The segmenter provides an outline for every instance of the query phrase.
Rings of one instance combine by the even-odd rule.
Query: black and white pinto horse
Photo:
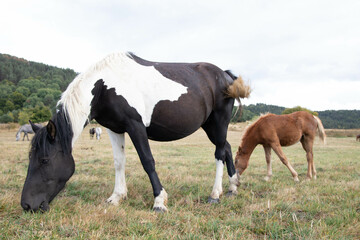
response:
[[[28,142],[29,140],[28,134],[33,134],[34,132],[30,124],[26,124],[21,126],[16,134],[16,141],[19,141],[21,137],[21,133],[23,132],[24,133],[23,140],[24,141],[26,135]],[[40,124],[36,124],[38,127],[42,127],[42,125]]]
[[[215,146],[216,172],[215,183],[209,199],[216,202],[222,193],[222,180],[224,164],[226,164],[230,182],[229,192],[236,195],[239,182],[234,166],[230,144],[226,141],[228,125],[231,117],[234,100],[248,96],[250,92],[249,87],[244,84],[241,78],[237,78],[228,71],[223,71],[210,63],[165,63],[145,61],[131,53],[119,53],[110,55],[93,66],[87,71],[76,77],[70,84],[58,103],[58,110],[46,127],[40,129],[34,126],[35,136],[32,141],[32,145],[29,156],[29,166],[21,197],[21,205],[25,210],[38,211],[45,211],[49,209],[49,204],[64,186],[75,170],[75,164],[72,155],[72,148],[83,130],[85,124],[88,120],[95,119],[98,123],[107,128],[113,148],[115,171],[115,184],[113,194],[107,199],[108,203],[117,205],[121,199],[127,199],[127,188],[125,180],[125,171],[124,132],[128,133],[136,149],[143,167],[148,175],[153,189],[154,199],[153,210],[158,211],[166,211],[167,194],[158,177],[149,144],[148,139],[160,141],[171,141],[183,138],[191,134],[202,126],[210,140]]]
[[[93,139],[94,135],[96,135],[96,139],[99,140],[100,140],[102,132],[102,129],[99,127],[95,127],[97,128],[93,128],[89,129],[90,137],[90,139]]]

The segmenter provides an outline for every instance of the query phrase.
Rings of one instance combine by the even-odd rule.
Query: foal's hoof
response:
[[[229,191],[226,193],[226,197],[232,197],[237,195],[237,192]]]
[[[267,183],[268,182],[271,180],[271,177],[267,176],[265,176],[264,179]]]
[[[153,210],[154,212],[159,213],[166,213],[167,212],[167,208],[159,207],[154,207]]]
[[[220,203],[220,202],[219,198],[215,199],[211,197],[208,198],[208,203],[212,204],[216,204]]]

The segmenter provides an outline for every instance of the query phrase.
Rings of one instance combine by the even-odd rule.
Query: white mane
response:
[[[69,85],[66,90],[62,94],[61,98],[56,105],[62,105],[68,119],[71,123],[73,134],[72,147],[82,131],[86,121],[90,113],[90,105],[92,98],[91,90],[94,86],[95,81],[99,79],[94,78],[94,75],[96,75],[100,72],[113,64],[114,62],[119,63],[129,61],[133,61],[128,53],[115,53],[109,55],[89,68],[88,70],[83,73],[79,74]]]

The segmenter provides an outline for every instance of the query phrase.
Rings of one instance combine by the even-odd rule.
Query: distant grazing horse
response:
[[[98,123],[107,128],[113,149],[115,170],[115,183],[114,192],[107,202],[117,205],[120,200],[127,198],[127,189],[125,179],[125,171],[124,132],[128,133],[136,149],[143,167],[149,178],[152,186],[155,199],[153,209],[157,211],[166,211],[167,194],[160,181],[155,169],[155,163],[149,145],[148,139],[160,141],[171,141],[186,137],[202,127],[211,141],[215,146],[216,172],[215,183],[209,201],[217,202],[222,192],[222,180],[224,163],[226,163],[230,181],[229,192],[235,194],[239,183],[236,174],[230,145],[226,140],[228,127],[235,99],[246,97],[250,94],[250,88],[246,86],[241,78],[237,78],[228,71],[223,71],[210,63],[165,63],[145,61],[131,53],[111,54],[93,66],[87,71],[79,75],[71,82],[58,103],[58,109],[46,127],[39,129],[34,126],[36,133],[32,141],[28,172],[24,185],[21,198],[21,206],[26,210],[36,211],[40,209],[44,211],[49,209],[49,204],[64,186],[75,170],[75,164],[72,155],[72,148],[83,130],[85,123],[89,120],[95,119]]]
[[[30,124],[26,124],[21,126],[16,134],[16,141],[19,141],[21,137],[21,132],[23,132],[24,133],[23,140],[24,141],[26,135],[28,142],[29,140],[28,134],[33,134],[34,132]],[[35,124],[39,127],[42,127],[42,125],[40,124]]]
[[[301,111],[290,114],[280,115],[268,114],[260,117],[258,120],[248,127],[242,138],[242,142],[238,149],[235,159],[235,166],[240,176],[248,166],[250,156],[257,145],[259,144],[263,145],[265,153],[267,165],[267,175],[265,179],[269,180],[272,175],[271,160],[271,149],[273,149],[280,159],[289,169],[295,181],[299,181],[297,172],[293,168],[283,152],[280,146],[290,146],[300,141],[306,153],[308,164],[307,179],[316,178],[316,171],[313,159],[313,144],[317,129],[320,137],[325,144],[326,137],[323,125],[319,118],[305,111]]]
[[[356,141],[360,141],[360,134],[356,136]]]
[[[99,140],[100,138],[102,133],[102,129],[99,127],[95,127],[97,128],[91,128],[89,131],[90,135],[90,139],[94,139],[93,138],[96,133],[96,139]]]

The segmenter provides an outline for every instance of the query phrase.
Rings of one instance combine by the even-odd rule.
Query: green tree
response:
[[[23,86],[19,86],[21,87],[17,87],[16,90],[16,91],[20,93],[26,97],[29,97],[31,93],[30,89],[27,88]]]
[[[22,94],[16,91],[14,92],[10,95],[11,102],[12,101],[14,104],[14,109],[17,109],[22,108],[23,105],[26,99],[26,97]]]
[[[7,100],[4,107],[3,111],[6,112],[7,112],[11,111],[15,109],[15,105],[14,104],[11,100]]]
[[[31,96],[27,98],[24,104],[24,107],[29,108],[34,108],[39,105],[42,105],[42,101],[41,100],[36,94],[32,94]]]
[[[302,108],[301,106],[297,106],[293,108],[288,108],[284,110],[281,114],[288,114],[299,111],[305,111],[311,113],[311,114],[316,116],[320,115],[318,113],[305,108]]]
[[[49,108],[45,106],[38,106],[33,109],[32,110],[32,114],[30,119],[34,122],[43,122],[48,121],[51,117],[51,112]]]
[[[13,120],[13,117],[8,114],[3,114],[5,115],[0,116],[0,123],[6,123],[13,122],[14,118]]]
[[[39,89],[44,88],[45,88],[45,83],[41,82],[39,79],[29,78],[27,79],[23,79],[18,83],[18,87],[24,87],[29,89],[31,93],[36,93]]]
[[[27,124],[30,119],[31,115],[30,111],[28,109],[27,111],[23,110],[24,111],[20,111],[18,117],[18,123],[21,125]]]

